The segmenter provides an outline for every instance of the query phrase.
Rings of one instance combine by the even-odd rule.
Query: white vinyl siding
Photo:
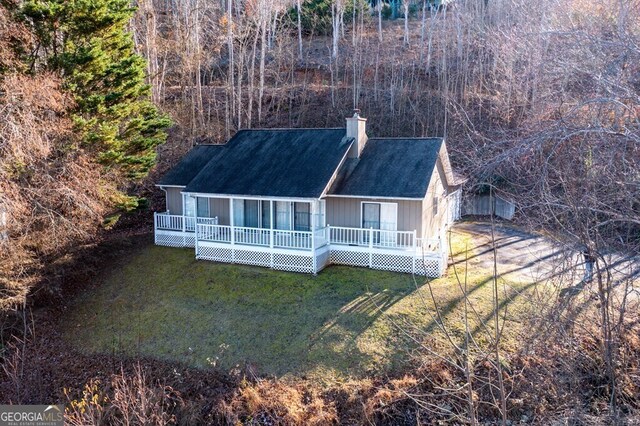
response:
[[[166,209],[170,214],[175,215],[183,215],[183,199],[182,188],[170,187],[165,189],[166,193]]]
[[[445,180],[444,170],[440,161],[438,160],[432,174],[426,196],[423,201],[422,214],[423,227],[421,235],[425,238],[436,238],[440,235],[440,231],[445,227],[447,220],[446,189],[444,185]]]

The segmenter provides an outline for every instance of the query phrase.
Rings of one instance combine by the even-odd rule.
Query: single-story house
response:
[[[224,145],[197,145],[156,183],[166,194],[166,211],[154,213],[155,244],[168,246],[195,247],[195,258],[231,263],[249,264],[299,272],[316,273],[329,264],[343,264],[435,276],[441,276],[446,266],[447,249],[445,230],[459,215],[459,190],[454,181],[444,140],[440,138],[367,138],[366,120],[357,113],[347,119],[346,128],[324,129],[242,129]]]

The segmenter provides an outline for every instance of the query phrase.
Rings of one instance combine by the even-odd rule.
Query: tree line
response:
[[[18,1],[7,0],[0,4],[0,110],[0,208],[5,219],[0,254],[0,307],[9,309],[24,303],[26,296],[36,284],[55,280],[57,262],[76,248],[94,240],[99,231],[122,212],[136,208],[141,200],[132,190],[132,186],[146,176],[155,163],[157,146],[165,142],[170,119],[151,102],[151,89],[146,80],[146,60],[136,52],[129,24],[135,10],[127,0],[75,1],[50,0]]]

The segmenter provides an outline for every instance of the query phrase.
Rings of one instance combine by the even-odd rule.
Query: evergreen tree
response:
[[[156,147],[167,139],[165,130],[170,124],[170,120],[159,112],[149,99],[150,88],[145,82],[145,59],[135,53],[132,36],[126,27],[134,11],[129,0],[29,0],[22,6],[22,14],[27,22],[33,26],[40,45],[31,56],[33,67],[42,66],[60,73],[63,77],[67,88],[74,95],[77,105],[74,118],[85,148],[94,151],[97,161],[110,168],[116,167],[128,178],[136,179],[146,175],[155,162]]]

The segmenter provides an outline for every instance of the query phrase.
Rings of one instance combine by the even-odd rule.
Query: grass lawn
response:
[[[392,372],[407,362],[413,343],[398,326],[419,331],[424,337],[437,330],[432,319],[434,298],[441,308],[454,335],[462,335],[462,300],[460,290],[452,272],[447,277],[431,281],[432,297],[422,277],[417,288],[411,275],[358,268],[334,266],[327,268],[317,276],[275,271],[263,268],[196,261],[192,249],[175,249],[150,245],[136,251],[97,285],[75,300],[63,325],[64,338],[78,349],[90,353],[101,352],[148,356],[180,362],[199,367],[218,366],[226,370],[250,362],[262,374],[303,376],[328,381]],[[489,271],[476,270],[469,273],[470,296],[481,316],[491,316],[492,289]],[[523,304],[520,291],[528,286],[523,283],[511,283],[508,289],[511,296],[510,320],[516,324]],[[454,237],[454,251],[460,252],[469,240],[468,236],[459,234]]]

